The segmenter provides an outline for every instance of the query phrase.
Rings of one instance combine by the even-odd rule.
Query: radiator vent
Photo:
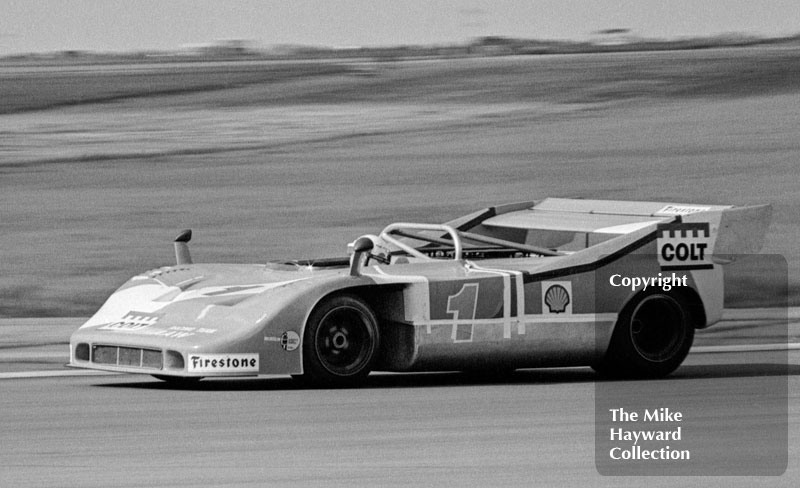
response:
[[[105,345],[93,345],[92,350],[91,361],[97,364],[101,364],[161,370],[163,365],[162,352],[159,350]],[[76,357],[78,353],[76,347]]]

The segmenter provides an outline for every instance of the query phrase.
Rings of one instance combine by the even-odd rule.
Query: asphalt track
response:
[[[149,486],[642,486],[796,486],[800,479],[800,380],[800,353],[788,351],[788,370],[764,363],[745,346],[776,341],[773,335],[753,336],[753,331],[770,329],[776,319],[757,312],[728,314],[715,332],[699,336],[696,350],[668,381],[679,385],[687,395],[700,396],[713,392],[725,407],[712,413],[715,420],[735,412],[738,388],[788,373],[788,466],[783,476],[655,477],[600,476],[595,466],[595,397],[597,376],[588,368],[523,370],[503,379],[480,379],[456,373],[372,375],[364,388],[349,390],[304,390],[285,377],[205,381],[193,389],[175,389],[146,376],[90,375],[60,368],[65,352],[60,337],[80,319],[49,321],[58,325],[38,328],[35,321],[0,322],[0,364],[2,368],[0,406],[0,485],[13,487],[34,486],[128,487]],[[756,412],[755,423],[728,447],[747,456],[752,448],[746,438],[756,434],[760,417]],[[800,333],[797,310],[789,310],[788,344],[797,343]],[[36,333],[42,340],[23,343],[18,339]]]

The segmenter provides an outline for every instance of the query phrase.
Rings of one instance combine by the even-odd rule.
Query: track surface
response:
[[[62,77],[37,77],[45,92],[61,97],[70,86],[103,102],[99,87],[115,93],[131,78],[147,88],[112,103],[43,102],[57,108],[0,117],[9,150],[0,159],[0,203],[5,205],[0,282],[5,316],[90,313],[132,271],[170,262],[173,231],[189,226],[197,230],[196,256],[207,262],[261,262],[270,258],[340,255],[346,242],[395,220],[442,221],[486,205],[549,196],[737,203],[774,203],[775,217],[763,252],[787,256],[791,299],[796,300],[798,261],[796,167],[798,144],[796,55],[782,49],[763,59],[726,50],[656,55],[467,60],[455,71],[428,63],[394,64],[374,76],[242,85],[237,80],[227,89],[169,94],[156,77],[122,76],[116,85],[89,73],[86,83],[64,83]],[[800,482],[798,352],[789,352],[788,397],[789,464],[782,477],[600,477],[594,465],[596,376],[588,369],[522,371],[502,380],[481,381],[454,374],[372,376],[366,388],[346,391],[302,390],[286,378],[203,382],[197,390],[176,390],[146,376],[64,376],[68,335],[79,320],[43,324],[35,321],[0,325],[0,487],[265,486],[797,486]],[[737,453],[761,455],[748,441],[773,419],[760,412],[741,416],[739,390],[775,380],[776,369],[748,352],[694,355],[664,385],[678,385],[688,398],[714,397],[723,407],[709,410],[710,422],[742,424],[741,434],[727,444]],[[776,342],[760,332],[775,322],[744,319],[718,325],[697,338],[698,349]],[[765,306],[751,297],[763,287],[744,280],[730,300],[738,306]],[[185,72],[175,83],[208,82],[211,76]],[[30,101],[31,82],[5,84]],[[797,327],[791,327],[788,342],[798,343]]]
[[[196,389],[180,390],[148,377],[126,375],[1,379],[0,476],[3,486],[337,486],[641,486],[642,482],[652,486],[795,486],[800,478],[800,465],[796,462],[800,449],[800,353],[790,352],[788,374],[789,464],[782,477],[602,477],[595,468],[594,437],[596,375],[587,368],[519,371],[501,380],[479,380],[455,373],[371,376],[365,388],[350,390],[301,390],[289,378],[203,381]],[[695,354],[668,380],[690,396],[719,395],[722,404],[737,405],[736,386],[754,385],[776,376],[775,369],[750,353]],[[723,343],[751,328],[770,324],[749,319],[718,324],[731,330]],[[731,449],[747,453],[746,429]],[[714,411],[714,419],[724,421],[734,407]]]
[[[140,66],[79,72],[52,69],[27,76],[0,73],[0,104],[34,104],[43,110],[0,115],[0,207],[4,208],[0,244],[4,256],[0,263],[0,315],[10,317],[92,314],[112,291],[136,272],[174,262],[171,241],[180,229],[193,228],[192,254],[198,262],[262,263],[269,260],[343,256],[348,242],[397,221],[443,222],[487,206],[554,196],[739,205],[773,203],[774,215],[762,253],[784,255],[788,263],[790,304],[800,305],[800,263],[797,174],[800,157],[800,47],[567,56],[532,56],[371,64],[376,76],[332,75],[328,64],[309,74],[310,67],[216,66],[188,65],[181,69],[141,73]],[[762,284],[776,277],[758,269],[726,284],[727,304],[742,307],[776,306]],[[737,263],[729,266],[725,276],[735,278]]]

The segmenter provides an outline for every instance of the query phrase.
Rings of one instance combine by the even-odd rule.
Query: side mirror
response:
[[[373,249],[374,245],[373,240],[365,236],[356,240],[353,244],[353,254],[351,255],[350,266],[350,275],[355,277],[360,276],[360,270],[362,265],[362,261],[365,255],[369,253]]]

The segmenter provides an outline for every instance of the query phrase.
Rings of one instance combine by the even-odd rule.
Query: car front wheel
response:
[[[379,331],[376,317],[367,304],[357,297],[349,295],[339,295],[324,300],[313,310],[306,326],[303,343],[304,373],[299,379],[306,381],[315,386],[336,387],[356,386],[368,375],[375,360],[379,344]]]

